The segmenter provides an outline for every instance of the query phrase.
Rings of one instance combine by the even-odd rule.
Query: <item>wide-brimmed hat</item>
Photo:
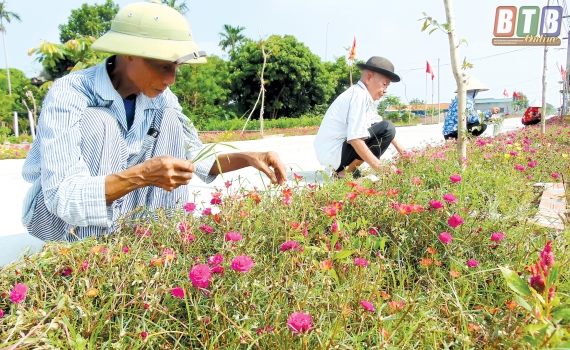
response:
[[[466,79],[465,86],[465,91],[475,90],[480,91],[487,91],[490,89],[489,88],[472,76],[471,76]],[[457,93],[457,90],[454,92]]]
[[[92,44],[91,48],[97,51],[129,56],[134,56],[179,63],[206,63],[205,54],[194,42],[189,24],[179,12],[168,6],[160,4],[145,2],[141,2],[128,5],[121,9],[113,20],[109,31]]]
[[[362,70],[367,69],[381,74],[389,78],[393,82],[398,82],[401,80],[399,76],[394,73],[394,66],[388,59],[381,57],[377,56],[373,56],[364,64],[360,63],[356,66]]]

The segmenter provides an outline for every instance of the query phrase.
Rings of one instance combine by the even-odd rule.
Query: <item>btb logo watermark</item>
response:
[[[559,37],[563,18],[563,10],[561,6],[546,6],[541,9],[537,6],[523,6],[518,9],[514,6],[499,6],[496,10],[494,29],[494,37],[491,43],[496,46],[558,46],[562,43]]]

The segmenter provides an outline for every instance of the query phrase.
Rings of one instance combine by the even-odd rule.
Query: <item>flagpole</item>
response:
[[[441,112],[440,105],[440,60],[438,57],[438,123],[440,123]]]
[[[433,76],[432,79],[432,101],[431,106],[430,108],[432,112],[435,108],[434,107],[433,98],[434,100],[434,85]],[[433,113],[431,117],[431,121],[433,124]]]
[[[424,121],[427,121],[427,89],[428,85],[427,80],[427,72],[425,75],[426,78],[425,79],[426,86],[425,91],[426,91],[425,94],[424,113]]]

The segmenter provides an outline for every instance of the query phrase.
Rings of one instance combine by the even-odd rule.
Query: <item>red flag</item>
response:
[[[354,60],[356,53],[356,37],[354,37],[353,43],[349,53],[348,59],[350,60]]]
[[[503,95],[508,98],[509,97],[509,93],[506,88],[505,88],[503,92]]]
[[[426,63],[426,73],[431,74],[431,78],[433,81],[434,77],[434,74],[431,66],[427,60]]]
[[[563,79],[564,79],[566,75],[566,71],[562,65],[561,64],[560,70],[562,78]]]
[[[513,98],[521,98],[521,95],[519,94],[515,91],[513,91]]]

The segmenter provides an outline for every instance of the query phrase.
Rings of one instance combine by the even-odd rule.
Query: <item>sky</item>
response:
[[[432,102],[432,80],[425,72],[426,60],[432,65],[435,75],[433,82],[433,102],[439,101],[448,103],[454,96],[455,84],[450,63],[449,43],[446,33],[437,31],[430,35],[426,32],[421,32],[423,11],[440,22],[445,23],[445,10],[442,0],[402,0],[398,1],[378,0],[231,0],[216,0],[202,1],[186,0],[190,10],[186,15],[196,43],[209,54],[224,55],[218,45],[223,25],[243,26],[245,35],[252,39],[266,38],[272,35],[293,35],[324,61],[331,61],[346,54],[355,36],[357,43],[357,59],[366,60],[372,56],[384,56],[394,64],[396,71],[402,78],[402,82],[391,84],[387,93],[399,96],[405,102],[415,98]],[[479,94],[477,98],[503,98],[503,91],[521,91],[531,99],[541,99],[544,47],[509,47],[492,45],[496,6],[534,6],[559,5],[566,8],[566,0],[511,0],[505,3],[494,0],[480,0],[474,1],[454,0],[457,36],[468,41],[459,48],[461,59],[465,58],[475,66],[466,72],[488,86],[490,90]],[[78,8],[84,3],[92,4],[105,2],[100,0],[7,0],[7,9],[20,15],[22,23],[14,21],[6,25],[7,33],[5,37],[10,67],[21,69],[28,77],[37,76],[41,70],[41,65],[27,55],[28,50],[39,45],[41,41],[59,42],[58,25],[66,23],[72,9]],[[547,56],[547,103],[560,106],[560,65],[566,66],[568,40],[562,40],[561,46],[549,48]],[[132,0],[113,0],[121,7],[136,2]],[[569,27],[566,21],[562,28],[561,38],[568,36]],[[0,55],[0,66],[5,67],[4,55]]]

